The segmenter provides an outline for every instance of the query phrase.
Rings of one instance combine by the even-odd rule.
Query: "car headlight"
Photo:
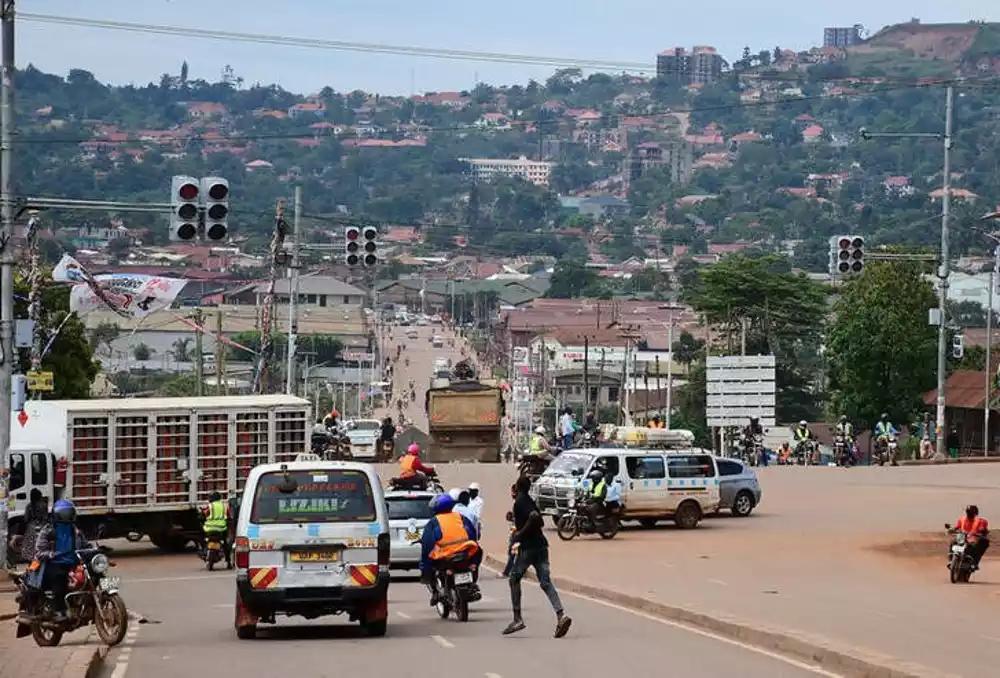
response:
[[[90,560],[90,567],[93,572],[97,574],[102,575],[107,572],[110,566],[110,562],[107,556],[103,554],[97,554]]]

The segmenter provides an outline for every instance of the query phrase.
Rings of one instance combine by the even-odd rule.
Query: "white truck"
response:
[[[297,455],[308,452],[312,422],[309,401],[290,395],[244,396],[28,401],[23,411],[12,414],[9,490],[12,534],[16,531],[35,488],[52,503],[59,498],[72,499],[77,509],[79,526],[89,537],[112,538],[148,535],[154,546],[176,552],[201,535],[199,512],[214,491],[231,498],[241,492],[250,469],[260,464],[294,460]]]

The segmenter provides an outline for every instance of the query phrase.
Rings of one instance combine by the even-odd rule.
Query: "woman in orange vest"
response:
[[[476,527],[469,519],[459,513],[453,512],[455,501],[447,494],[439,494],[429,502],[434,515],[425,526],[421,540],[422,550],[420,569],[422,577],[432,594],[431,605],[437,604],[437,579],[434,575],[435,563],[450,560],[457,555],[464,553],[475,567],[473,571],[473,583],[478,581],[479,566],[482,560],[482,550],[479,545]]]

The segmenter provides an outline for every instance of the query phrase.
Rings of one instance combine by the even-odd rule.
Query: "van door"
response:
[[[628,478],[625,488],[625,503],[628,515],[663,515],[667,508],[664,499],[666,495],[666,468],[662,454],[648,454],[646,455],[626,455],[625,462]]]
[[[9,493],[8,506],[12,515],[11,517],[23,515],[27,507],[29,499],[29,489],[27,485],[27,475],[25,453],[11,451],[9,458],[8,495]]]

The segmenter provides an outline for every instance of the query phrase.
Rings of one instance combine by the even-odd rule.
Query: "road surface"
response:
[[[503,637],[500,632],[510,619],[508,583],[483,573],[484,600],[473,605],[468,623],[440,619],[429,605],[425,588],[413,579],[394,580],[390,587],[390,624],[386,638],[365,638],[358,627],[338,617],[311,621],[280,619],[277,626],[261,625],[256,641],[238,641],[233,630],[234,576],[228,572],[207,573],[195,555],[161,556],[155,552],[135,558],[120,557],[116,574],[123,577],[123,591],[130,608],[153,622],[139,625],[133,643],[111,652],[103,678],[189,678],[193,676],[239,676],[243,678],[366,676],[373,678],[437,678],[441,676],[503,678],[618,675],[627,668],[628,675],[669,675],[675,678],[804,678],[830,674],[625,611],[563,593],[564,602],[575,623],[566,639],[553,639],[554,616],[536,583],[525,582],[524,613],[528,628],[513,637]]]

